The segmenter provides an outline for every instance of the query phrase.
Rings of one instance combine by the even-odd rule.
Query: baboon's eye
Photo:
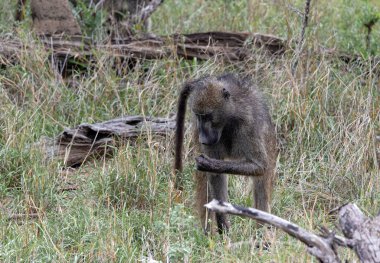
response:
[[[203,120],[206,121],[212,121],[213,119],[213,118],[212,114],[207,114],[203,115]]]
[[[223,88],[222,92],[223,98],[227,99],[225,100],[229,99],[230,95],[230,92],[224,88]]]
[[[213,117],[212,113],[203,114],[195,113],[196,117],[201,120],[205,122],[210,121],[214,120],[213,119]]]

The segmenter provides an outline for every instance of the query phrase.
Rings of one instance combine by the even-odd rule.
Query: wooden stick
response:
[[[340,226],[345,237],[335,236],[335,232],[331,231],[326,228],[320,228],[324,236],[319,236],[307,231],[299,226],[288,221],[268,213],[252,208],[248,208],[236,206],[229,203],[214,200],[204,206],[214,211],[221,213],[227,213],[251,218],[259,221],[262,223],[267,223],[280,229],[299,240],[308,246],[308,252],[319,259],[322,262],[341,262],[335,249],[335,245],[349,248],[354,250],[361,262],[369,263],[374,262],[380,262],[380,214],[372,219],[366,217],[360,209],[354,204],[349,203],[333,210],[338,211]]]
[[[294,64],[293,62],[292,67],[292,74],[294,75],[298,66],[299,58],[302,52],[305,40],[305,35],[306,29],[308,25],[310,9],[310,4],[311,0],[306,0],[305,5],[305,7],[303,15],[303,19],[302,28],[300,36],[299,42],[296,48]]]
[[[269,224],[276,227],[280,229],[299,240],[308,246],[307,251],[316,257],[323,262],[341,262],[332,247],[332,243],[330,243],[329,239],[324,238],[309,232],[295,224],[276,216],[262,211],[257,209],[251,208],[247,208],[238,206],[225,202],[221,202],[214,199],[209,203],[204,206],[207,208],[220,213],[227,213],[251,218],[259,221],[263,223]]]

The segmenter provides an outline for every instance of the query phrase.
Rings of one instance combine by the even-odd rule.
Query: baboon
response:
[[[234,74],[225,74],[218,76],[208,76],[186,83],[183,88],[179,97],[175,140],[176,148],[174,168],[177,174],[176,187],[182,190],[182,182],[181,173],[183,168],[181,154],[183,146],[184,127],[187,100],[190,96],[190,107],[193,114],[193,137],[195,144],[195,149],[199,156],[195,158],[197,170],[194,177],[196,182],[196,208],[205,231],[209,232],[208,213],[204,205],[212,199],[227,201],[228,197],[227,180],[227,174],[247,175],[253,177],[253,188],[254,206],[258,209],[269,212],[273,181],[275,176],[275,168],[277,153],[275,129],[271,120],[268,108],[262,95],[248,79],[241,80]],[[218,233],[226,232],[230,226],[226,214],[217,213],[212,216],[216,218]]]

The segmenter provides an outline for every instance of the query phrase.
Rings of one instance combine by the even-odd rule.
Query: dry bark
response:
[[[354,204],[348,204],[339,209],[339,223],[341,228],[344,235],[349,241],[361,262],[367,263],[374,262],[380,262],[380,215],[376,216],[375,218],[371,219],[365,216],[359,208]]]
[[[324,228],[323,231],[324,235],[316,235],[286,220],[268,213],[252,208],[248,208],[236,206],[229,203],[214,200],[205,205],[207,208],[220,213],[227,213],[251,218],[263,223],[269,224],[280,229],[299,240],[308,246],[307,250],[312,255],[316,257],[322,262],[341,262],[336,250],[336,246],[341,246],[353,249],[361,262],[369,263],[372,262],[380,262],[380,215],[372,219],[365,216],[355,204],[347,204],[337,209],[339,212],[339,221],[344,237],[338,236],[334,233]]]
[[[138,116],[126,116],[100,123],[92,124],[82,124],[74,128],[67,128],[56,138],[52,140],[48,139],[42,142],[48,158],[54,158],[63,161],[66,166],[74,166],[82,164],[86,160],[98,156],[102,156],[107,153],[112,147],[129,140],[135,139],[140,136],[144,136],[150,133],[154,135],[165,136],[173,131],[175,126],[175,119],[157,118]]]

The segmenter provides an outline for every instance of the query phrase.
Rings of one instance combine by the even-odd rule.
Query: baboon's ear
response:
[[[223,98],[226,98],[224,99],[228,100],[230,96],[230,93],[227,89],[223,88],[222,90],[222,94]]]

